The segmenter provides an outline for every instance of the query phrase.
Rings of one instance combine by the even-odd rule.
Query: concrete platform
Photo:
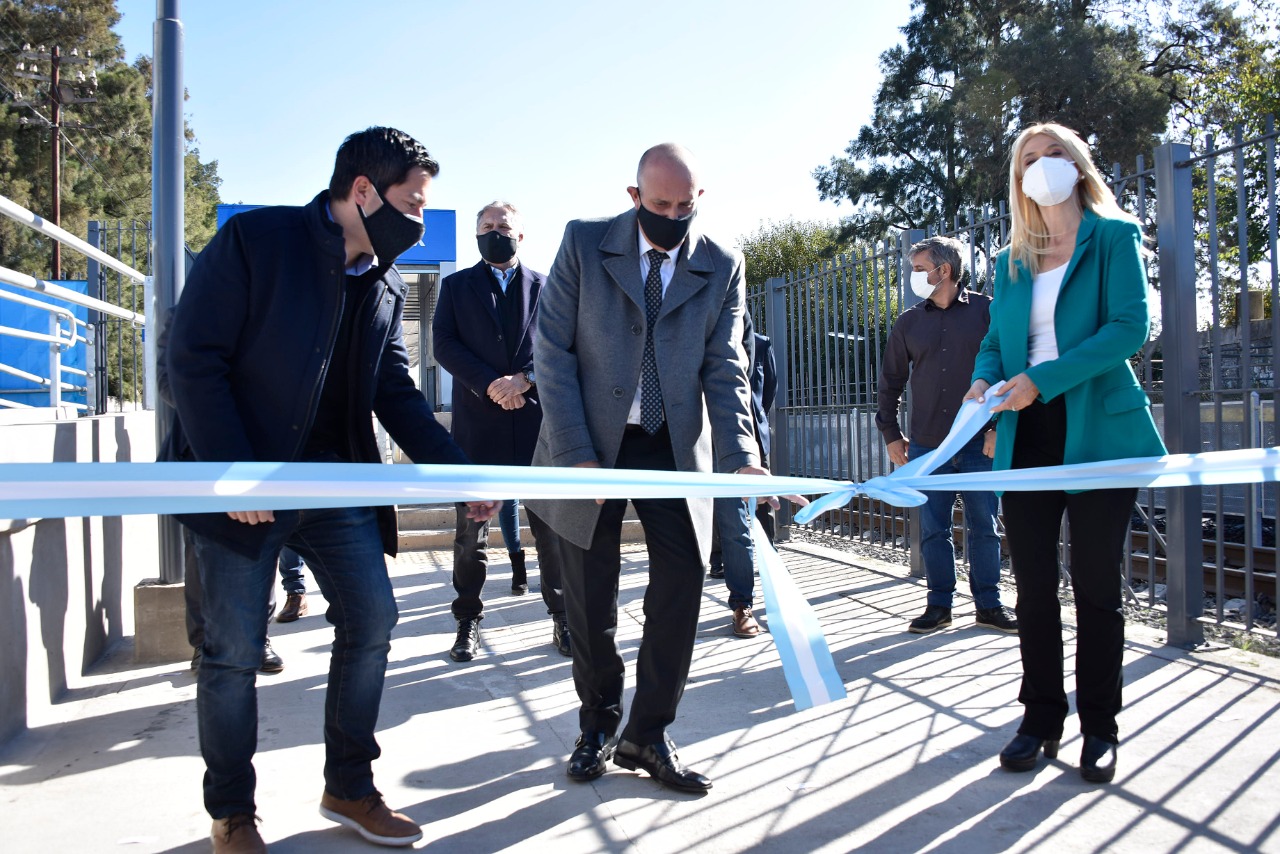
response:
[[[994,759],[1021,717],[1016,700],[1020,670],[1015,637],[973,628],[971,602],[958,603],[955,628],[926,637],[905,633],[906,621],[923,607],[924,588],[901,567],[850,563],[844,554],[798,545],[782,553],[820,615],[850,698],[799,714],[792,709],[771,638],[733,639],[723,584],[708,581],[692,674],[673,734],[685,762],[713,777],[716,788],[704,798],[669,792],[641,774],[614,769],[592,784],[575,784],[563,772],[578,727],[569,660],[557,655],[539,596],[507,596],[506,563],[494,563],[484,630],[487,654],[466,666],[451,663],[449,556],[444,550],[407,554],[391,567],[402,612],[383,699],[377,780],[388,801],[425,825],[426,838],[418,847],[441,852],[909,852],[1153,852],[1280,851],[1280,663],[1237,651],[1191,654],[1163,646],[1160,637],[1137,626],[1129,634],[1119,776],[1113,785],[1087,785],[1075,769],[1081,743],[1071,721],[1060,758],[1024,775],[1003,772]],[[127,646],[75,683],[55,714],[0,750],[0,851],[208,851],[209,820],[201,808],[193,678],[184,667],[136,666]],[[272,851],[317,853],[376,850],[317,814],[323,753],[319,740],[330,632],[319,594],[311,594],[312,615],[271,632],[288,666],[280,676],[260,676],[259,814]],[[638,643],[648,556],[634,545],[626,551],[619,640],[630,663]]]

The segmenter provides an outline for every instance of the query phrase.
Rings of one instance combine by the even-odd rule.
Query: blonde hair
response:
[[[1046,135],[1058,141],[1070,155],[1081,176],[1075,190],[1075,202],[1102,217],[1126,219],[1137,223],[1137,219],[1120,208],[1113,193],[1092,160],[1088,146],[1075,131],[1057,123],[1037,123],[1026,128],[1019,134],[1012,148],[1009,175],[1009,196],[1011,215],[1008,264],[1011,277],[1016,273],[1015,262],[1021,262],[1033,275],[1038,272],[1041,257],[1049,253],[1050,236],[1038,205],[1023,193],[1021,184],[1023,175],[1022,152],[1028,140],[1037,135]]]

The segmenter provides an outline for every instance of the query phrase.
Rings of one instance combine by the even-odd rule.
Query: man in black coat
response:
[[[512,204],[494,200],[477,214],[477,244],[483,260],[442,280],[432,326],[436,361],[453,376],[451,435],[472,461],[489,465],[530,465],[542,419],[533,360],[538,301],[546,277],[519,262],[518,249],[523,238],[521,214]],[[456,596],[451,608],[459,629],[449,656],[459,662],[472,660],[481,646],[479,624],[483,615],[482,591],[487,575],[489,522],[469,518],[465,504],[457,508],[453,579]],[[571,655],[555,533],[525,508],[538,552],[543,600],[553,620],[553,643],[562,655]],[[527,591],[523,552],[512,552],[513,592]]]
[[[391,263],[422,237],[427,190],[439,167],[422,145],[399,130],[374,127],[346,138],[338,152],[330,186],[305,207],[270,207],[242,213],[228,221],[194,262],[168,335],[167,372],[177,415],[162,459],[210,461],[379,462],[372,426],[373,414],[415,462],[466,463],[466,457],[437,422],[411,378],[400,326],[406,285]],[[179,517],[192,531],[202,571],[205,633],[197,696],[199,741],[206,768],[203,792],[215,851],[266,851],[256,828],[254,753],[257,741],[256,672],[262,661],[266,602],[274,582],[278,552],[286,545],[305,558],[330,606],[326,615],[335,628],[324,724],[326,755],[320,813],[378,844],[407,846],[423,836],[415,821],[388,808],[373,784],[371,763],[380,753],[374,734],[397,609],[383,554],[396,552],[394,508],[353,507],[298,511],[240,511]],[[498,502],[475,502],[471,512],[482,520],[496,512]]]

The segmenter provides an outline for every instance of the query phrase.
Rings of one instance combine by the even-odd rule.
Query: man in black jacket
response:
[[[453,376],[451,436],[474,462],[490,465],[530,465],[542,418],[533,360],[538,301],[546,276],[521,263],[518,253],[523,237],[521,214],[512,204],[494,200],[477,214],[477,244],[483,260],[444,279],[441,284],[433,322],[434,353],[439,364]],[[456,662],[472,661],[481,645],[479,624],[483,615],[482,591],[486,580],[488,523],[468,519],[464,505],[458,505],[452,581],[457,595],[451,607],[459,629],[450,656]],[[552,641],[561,655],[572,655],[560,578],[558,545],[551,529],[526,508],[526,515],[536,540],[543,600],[553,621]],[[511,552],[513,593],[528,592],[523,550]]]
[[[372,128],[348,137],[338,151],[330,186],[305,207],[269,207],[239,214],[224,225],[194,264],[172,322],[167,353],[168,375],[178,415],[164,457],[205,461],[378,462],[372,414],[415,462],[466,463],[466,458],[438,423],[411,379],[400,326],[406,286],[391,263],[422,237],[427,190],[439,167],[422,145],[399,130]],[[276,555],[286,545],[305,558],[330,606],[327,615],[335,629],[324,725],[326,753],[321,813],[381,845],[410,845],[423,835],[412,819],[388,809],[373,784],[371,762],[380,754],[374,735],[396,607],[382,552],[396,554],[394,508],[350,508],[294,511],[249,511],[179,517],[193,531],[202,573],[206,636],[198,683],[199,738],[205,763],[204,798],[213,823],[214,851],[264,850],[255,825],[253,756],[257,739],[255,676],[266,635],[262,615],[274,579]],[[498,502],[475,502],[470,512],[481,520],[496,512]]]

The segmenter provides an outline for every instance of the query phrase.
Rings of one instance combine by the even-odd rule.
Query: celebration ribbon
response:
[[[758,520],[753,518],[753,537],[755,557],[761,580],[771,632],[782,663],[784,676],[798,711],[842,699],[847,696],[817,617],[777,553],[769,542]]]
[[[233,510],[292,509],[457,502],[515,497],[554,499],[706,497],[750,497],[824,492],[845,486],[840,480],[611,469],[327,463],[47,463],[0,465],[0,518],[44,518],[221,512]],[[788,685],[799,710],[846,696],[816,616],[758,526],[754,535],[768,612]]]
[[[461,502],[512,498],[535,499],[649,498],[666,497],[753,497],[786,494],[822,493],[845,486],[843,481],[802,478],[637,470],[463,465],[400,465],[341,463],[11,463],[0,465],[0,518],[49,518],[146,514],[181,514],[253,510],[284,510],[338,507]]]
[[[1000,383],[987,392],[984,402],[965,401],[947,437],[938,448],[885,475],[860,483],[849,483],[822,496],[795,514],[796,523],[806,524],[822,513],[840,508],[860,494],[901,507],[920,506],[928,500],[923,493],[931,490],[954,491],[974,490],[995,491],[1083,490],[1132,487],[1151,488],[1272,482],[1280,480],[1280,447],[1165,455],[1025,469],[934,475],[929,473],[954,456],[991,418],[991,409],[1003,400]]]
[[[1280,447],[1139,458],[1010,471],[938,475],[929,474],[961,449],[991,417],[990,409],[1003,400],[999,384],[988,391],[982,403],[964,403],[949,434],[938,448],[883,476],[861,483],[811,478],[608,469],[309,463],[0,463],[0,518],[45,518],[196,513],[462,502],[511,498],[542,499],[749,497],[793,494],[821,496],[794,516],[800,525],[863,494],[899,506],[923,505],[928,490],[1079,490],[1126,487],[1168,487],[1280,481]],[[753,536],[772,631],[788,685],[798,711],[842,698],[846,695],[815,614],[756,523]]]

